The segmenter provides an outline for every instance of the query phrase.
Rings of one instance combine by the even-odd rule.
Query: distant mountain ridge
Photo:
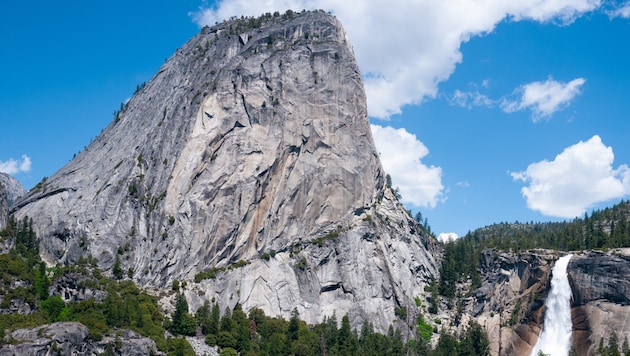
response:
[[[554,249],[566,251],[573,251],[589,249],[613,248],[630,247],[630,201],[622,201],[617,204],[600,210],[593,211],[590,215],[586,214],[581,218],[577,218],[570,221],[539,223],[499,223],[476,229],[463,237],[477,242],[482,246],[503,249],[524,250],[537,248]]]

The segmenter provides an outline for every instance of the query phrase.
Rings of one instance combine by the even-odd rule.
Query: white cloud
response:
[[[442,199],[444,187],[441,181],[442,172],[440,167],[428,166],[421,161],[429,152],[426,146],[412,134],[403,129],[397,129],[387,126],[371,125],[372,132],[376,147],[380,154],[381,161],[385,172],[391,175],[393,187],[399,187],[403,203],[409,203],[415,206],[434,207]]]
[[[443,243],[447,243],[456,241],[459,237],[456,233],[451,232],[449,233],[441,233],[439,234],[437,240]]]
[[[608,12],[608,15],[612,18],[619,17],[627,19],[630,18],[630,2],[626,2],[624,5],[618,8]]]
[[[31,167],[31,159],[26,155],[22,155],[21,160],[17,160],[10,158],[6,161],[0,161],[0,172],[6,173],[11,175],[22,172],[26,172],[30,171]]]
[[[385,118],[401,112],[403,105],[417,104],[428,98],[433,98],[437,95],[439,83],[449,78],[458,63],[462,61],[461,45],[472,37],[491,33],[498,23],[505,20],[515,21],[532,20],[543,22],[553,21],[568,24],[584,13],[594,10],[601,5],[601,0],[526,0],[516,1],[494,0],[402,0],[393,2],[352,0],[269,0],[263,1],[241,0],[219,0],[215,5],[192,14],[195,22],[201,25],[210,25],[233,16],[257,16],[266,12],[320,8],[334,13],[343,24],[353,46],[363,75],[368,102],[368,112],[371,117]]]
[[[630,168],[625,164],[616,169],[612,167],[614,156],[612,148],[604,145],[599,136],[595,135],[586,142],[581,141],[567,148],[552,161],[544,160],[540,162],[530,164],[525,171],[511,173],[513,178],[530,184],[521,190],[529,208],[550,216],[569,218],[580,216],[594,204],[620,198],[630,193]]]
[[[448,100],[451,105],[458,106],[471,109],[474,106],[493,107],[496,102],[485,95],[480,93],[476,91],[472,92],[464,92],[456,89],[454,93]]]
[[[520,99],[512,101],[504,98],[501,103],[501,107],[505,112],[509,113],[527,109],[531,109],[533,113],[532,117],[535,122],[543,118],[548,117],[567,106],[581,91],[581,86],[585,83],[585,79],[581,78],[577,78],[565,83],[559,82],[550,78],[544,81],[533,82],[522,86],[515,90],[515,94],[520,95]]]

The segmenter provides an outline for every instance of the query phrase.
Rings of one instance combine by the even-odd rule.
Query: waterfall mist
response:
[[[558,259],[555,264],[552,271],[551,289],[545,302],[546,308],[545,316],[542,331],[532,353],[535,356],[541,351],[546,355],[557,356],[564,356],[568,355],[571,345],[572,333],[572,325],[570,307],[570,301],[572,294],[566,270],[570,259],[573,255],[569,254]]]

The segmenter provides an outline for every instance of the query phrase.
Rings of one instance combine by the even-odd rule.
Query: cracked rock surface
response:
[[[409,215],[385,184],[385,176],[371,134],[361,76],[343,28],[333,16],[319,11],[269,18],[257,24],[241,18],[204,29],[169,58],[154,77],[135,94],[104,131],[83,152],[11,208],[19,216],[33,217],[43,259],[49,263],[72,263],[91,253],[105,270],[112,267],[118,253],[123,266],[139,285],[164,288],[175,279],[189,282],[188,297],[194,309],[213,296],[225,306],[240,302],[244,308],[260,307],[270,315],[288,316],[294,307],[307,322],[321,321],[324,316],[349,314],[354,326],[371,317],[377,330],[385,333],[390,323],[407,323],[394,317],[394,309],[405,306],[415,311],[413,300],[437,271],[436,257],[441,249]],[[192,283],[195,274],[213,268],[229,267],[242,260],[249,264],[220,272],[215,279]]]

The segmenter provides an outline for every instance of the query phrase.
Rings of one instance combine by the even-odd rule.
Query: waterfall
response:
[[[572,325],[570,307],[570,301],[572,294],[566,270],[570,259],[573,255],[569,254],[558,259],[555,264],[552,271],[551,289],[545,302],[546,308],[545,316],[542,331],[536,344],[532,352],[532,356],[536,356],[542,351],[544,354],[554,356],[567,356],[571,347],[572,329]]]

